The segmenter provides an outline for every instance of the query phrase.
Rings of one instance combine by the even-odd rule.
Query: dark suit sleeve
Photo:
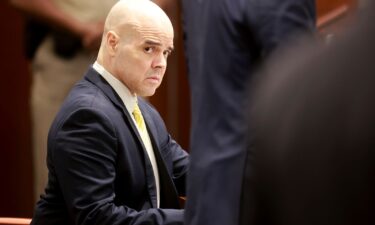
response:
[[[171,136],[168,132],[164,122],[159,114],[153,107],[154,106],[149,105],[150,107],[149,109],[153,119],[154,124],[158,134],[158,138],[160,142],[160,148],[161,154],[164,158],[163,159],[166,165],[168,171],[173,180],[175,186],[179,195],[184,197],[186,194],[186,176],[188,168],[189,162],[189,157],[188,153],[184,150],[182,148]]]
[[[163,146],[162,148],[166,151],[170,151],[170,158],[172,159],[172,163],[170,167],[171,175],[172,178],[175,186],[179,195],[181,196],[185,196],[186,194],[186,176],[188,168],[188,154],[177,144],[175,140],[172,139],[170,135],[168,135],[166,141]]]
[[[251,29],[262,55],[265,56],[272,52],[277,47],[284,46],[295,38],[300,34],[305,33],[313,34],[315,31],[316,14],[315,9],[315,1],[313,0],[248,0],[246,16]]]
[[[103,112],[90,108],[82,108],[74,112],[64,121],[60,125],[56,133],[50,135],[50,151],[53,168],[53,172],[57,176],[59,183],[71,220],[80,225],[97,224],[103,225],[108,224],[125,224],[129,225],[146,224],[182,224],[183,216],[183,210],[161,209],[151,209],[140,211],[134,210],[124,205],[115,205],[114,200],[115,196],[114,181],[116,175],[117,135],[115,128],[112,122]]]

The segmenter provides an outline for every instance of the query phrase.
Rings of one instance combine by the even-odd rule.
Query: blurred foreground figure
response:
[[[248,103],[246,99],[248,84],[259,64],[264,62],[275,49],[293,44],[296,37],[302,33],[314,34],[315,28],[315,0],[309,0],[203,0],[183,0],[184,29],[186,36],[185,43],[192,104],[192,115],[190,151],[192,157],[188,181],[188,196],[186,206],[186,225],[229,225],[238,224],[242,175],[245,157],[246,141],[246,114],[245,110]]]
[[[361,18],[357,27],[341,39],[337,39],[330,47],[309,46],[294,54],[288,54],[288,59],[280,61],[280,56],[259,75],[255,88],[250,120],[255,138],[249,137],[250,145],[248,149],[246,173],[243,191],[241,224],[294,225],[305,225],[309,224],[320,225],[326,224],[333,225],[366,225],[375,224],[374,210],[375,178],[375,62],[375,36],[374,13],[375,7],[372,3],[366,10],[369,15]]]

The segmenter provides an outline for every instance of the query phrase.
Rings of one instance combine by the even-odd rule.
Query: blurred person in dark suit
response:
[[[300,33],[308,33],[313,35],[315,28],[315,0],[243,0],[182,0],[183,9],[186,52],[192,103],[191,152],[191,166],[189,176],[186,210],[186,223],[190,225],[205,225],[209,224],[222,225],[238,224],[242,174],[244,165],[246,124],[245,120],[246,96],[247,84],[259,63],[264,61],[274,49],[292,44],[295,37]]]
[[[45,193],[37,203],[32,224],[59,224],[63,225],[76,224],[82,225],[101,224],[116,224],[139,225],[144,224],[167,225],[183,225],[183,210],[179,206],[178,195],[185,195],[185,181],[189,160],[188,155],[173,139],[168,132],[162,119],[154,107],[141,97],[152,96],[163,80],[167,65],[167,60],[173,49],[174,30],[168,17],[157,5],[148,0],[121,0],[112,8],[105,22],[104,33],[96,62],[88,70],[83,79],[74,86],[66,99],[52,124],[48,137],[48,145],[47,164],[49,172],[48,183]]]
[[[359,17],[358,24],[349,32],[338,38],[328,46],[321,46],[308,41],[306,46],[292,52],[281,53],[271,61],[257,77],[257,81],[253,84],[249,124],[251,130],[248,135],[249,145],[247,154],[241,213],[241,224],[313,225],[368,225],[375,224],[374,210],[375,194],[375,87],[375,42],[375,26],[373,22],[375,18],[375,4],[371,2]]]
[[[26,19],[25,34],[25,55],[31,62],[32,81],[31,94],[32,147],[33,151],[34,184],[35,200],[41,195],[47,182],[48,174],[46,164],[47,140],[48,130],[52,122],[64,99],[72,87],[82,76],[90,64],[94,62],[100,43],[103,30],[103,25],[105,17],[110,9],[118,0],[56,0],[52,1],[48,0],[10,0],[10,3],[24,14]]]

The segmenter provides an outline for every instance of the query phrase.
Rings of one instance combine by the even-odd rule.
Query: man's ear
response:
[[[106,36],[106,40],[108,48],[108,52],[110,55],[114,55],[117,50],[120,38],[119,37],[114,31],[109,31]]]

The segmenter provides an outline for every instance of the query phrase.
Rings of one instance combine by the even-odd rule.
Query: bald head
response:
[[[151,1],[147,0],[120,0],[110,11],[106,19],[102,41],[97,60],[106,70],[128,87],[129,90],[134,94],[145,96],[153,95],[156,89],[160,85],[166,69],[167,59],[173,48],[173,41],[174,33],[171,21],[161,8]]]
[[[105,50],[101,48],[105,48],[106,37],[109,32],[113,31],[118,35],[125,38],[131,35],[135,35],[133,31],[137,31],[141,30],[145,27],[151,26],[157,29],[161,28],[166,30],[173,35],[173,28],[172,24],[170,20],[163,10],[156,4],[149,0],[121,0],[115,4],[110,11],[105,21],[103,37],[100,50],[99,55],[101,55],[103,50]],[[101,56],[97,57],[101,59]]]
[[[168,17],[161,8],[151,1],[147,0],[121,0],[116,4],[115,4],[109,13],[106,20],[105,25],[105,31],[113,30],[117,29],[123,25],[142,25],[141,22],[148,20],[154,20],[154,22],[158,22],[165,26],[172,26]]]

